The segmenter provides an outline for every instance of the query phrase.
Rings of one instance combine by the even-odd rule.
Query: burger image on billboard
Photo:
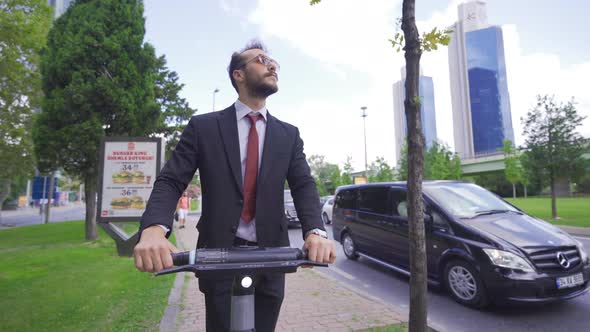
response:
[[[131,173],[126,171],[121,171],[123,172],[116,172],[112,174],[112,177],[113,183],[131,183],[132,181],[132,175]]]
[[[145,183],[145,177],[143,172],[141,171],[133,171],[131,174],[132,178],[132,182],[140,184],[141,183]]]
[[[111,205],[113,209],[126,209],[131,208],[132,204],[132,199],[131,199],[127,197],[116,197],[111,200]]]
[[[131,208],[136,209],[144,209],[145,207],[143,198],[139,196],[135,196],[131,197]]]

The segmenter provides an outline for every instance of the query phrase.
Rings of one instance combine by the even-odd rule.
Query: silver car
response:
[[[289,189],[285,189],[287,190],[284,190],[284,202],[285,214],[287,221],[288,228],[289,227],[301,227],[300,221],[299,221],[291,193]]]
[[[326,224],[331,224],[332,222],[333,210],[334,200],[334,196],[330,196],[323,205],[322,210],[322,219],[325,225]]]

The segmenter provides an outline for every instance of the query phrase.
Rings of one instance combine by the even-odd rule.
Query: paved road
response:
[[[476,331],[480,332],[501,330],[508,331],[587,331],[590,324],[590,294],[565,302],[540,306],[526,306],[502,308],[494,308],[484,311],[473,310],[460,305],[452,300],[447,294],[432,288],[428,293],[429,307],[429,325],[440,331]],[[357,261],[346,260],[341,246],[337,244],[338,261],[329,268],[322,268],[323,271],[342,282],[357,288],[363,289],[370,294],[379,298],[400,308],[408,310],[409,302],[408,298],[409,290],[408,278],[365,259],[361,258]],[[2,211],[2,223],[12,225],[16,227],[42,223],[38,210],[28,210],[24,211]],[[79,205],[67,206],[52,209],[51,222],[67,220],[80,220],[84,218],[84,207]],[[292,247],[301,247],[303,243],[300,229],[290,229],[289,234]],[[590,237],[575,236],[583,243],[586,248],[590,250]],[[327,226],[328,235],[332,235],[331,226]],[[0,229],[8,228],[0,224]]]
[[[549,305],[525,306],[498,308],[492,308],[485,311],[481,311],[470,309],[458,304],[445,293],[432,288],[428,294],[428,305],[429,325],[440,331],[566,331],[587,331],[590,324],[590,294],[584,295],[573,300]],[[355,287],[363,289],[370,294],[399,307],[409,310],[409,278],[400,274],[382,267],[361,257],[357,262],[346,259],[341,246],[337,244],[338,261],[329,268],[321,269],[340,281]],[[290,229],[289,234],[292,246],[300,248],[303,243],[300,229]],[[576,237],[584,244],[585,248],[590,249],[590,238]],[[331,227],[327,226],[328,234],[332,235]],[[339,304],[334,303],[335,308]]]
[[[43,215],[39,215],[39,208],[35,209],[29,209],[13,211],[2,211],[0,222],[0,229],[24,226],[43,223]],[[50,222],[81,220],[85,219],[85,206],[77,203],[73,203],[67,206],[55,207],[50,208]]]

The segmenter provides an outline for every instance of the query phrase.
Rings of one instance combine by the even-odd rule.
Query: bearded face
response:
[[[245,80],[246,86],[251,96],[256,97],[265,98],[277,92],[278,90],[278,76],[276,72],[267,69],[262,72],[259,70],[255,70],[248,68],[245,71]]]

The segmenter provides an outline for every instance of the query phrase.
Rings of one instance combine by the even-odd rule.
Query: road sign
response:
[[[33,182],[32,199],[47,199],[49,195],[50,187],[49,189],[50,183],[50,177],[34,176]],[[58,184],[57,177],[54,180],[54,187],[53,189],[54,193],[57,192],[57,182]]]
[[[367,183],[367,178],[363,176],[354,176],[353,179],[353,183],[356,184],[363,184]]]

